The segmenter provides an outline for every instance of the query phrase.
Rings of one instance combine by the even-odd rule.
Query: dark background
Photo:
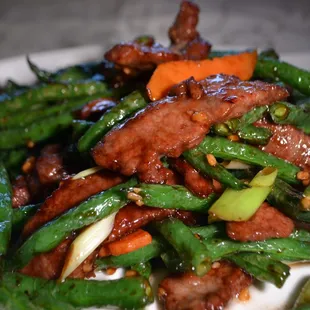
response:
[[[175,16],[180,2],[175,0],[73,0],[0,0],[0,58],[8,57],[32,52],[91,44],[109,45],[120,40],[127,40],[139,34],[146,33],[154,34],[161,41],[167,40],[166,33],[168,28]],[[274,46],[281,52],[289,52],[294,51],[305,52],[310,51],[310,0],[261,0],[257,1],[245,0],[202,0],[198,2],[202,10],[199,27],[205,38],[209,39],[215,46],[222,45],[235,45],[252,47],[257,46],[261,47]]]

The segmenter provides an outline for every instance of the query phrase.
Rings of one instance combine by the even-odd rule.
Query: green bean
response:
[[[213,50],[209,53],[208,58],[211,59],[221,57],[229,55],[237,55],[246,51],[248,50],[243,51],[229,50]]]
[[[13,291],[17,294],[25,294],[30,300],[44,294],[50,295],[56,300],[70,304],[75,307],[97,307],[111,305],[127,309],[140,308],[145,306],[153,301],[151,288],[147,280],[142,277],[129,277],[117,280],[103,281],[90,280],[72,279],[68,279],[62,283],[58,283],[55,281],[31,277],[15,273],[5,273],[2,278],[2,285]]]
[[[264,113],[268,110],[268,106],[261,106],[255,108],[249,112],[245,114],[239,119],[233,119],[228,121],[224,123],[217,124],[212,127],[215,133],[221,136],[227,136],[238,132],[238,135],[241,139],[253,144],[263,144],[263,145],[268,143],[269,139],[272,135],[272,133],[269,129],[256,127],[252,124],[263,117]]]
[[[310,308],[310,279],[308,278],[306,282],[303,286],[300,293],[297,298],[292,309],[293,310],[309,310]]]
[[[290,104],[286,102],[277,102],[270,107],[270,114],[274,122],[280,124],[288,124],[296,126],[299,129],[303,131],[307,134],[310,134],[310,113],[299,107],[295,105]]]
[[[2,151],[0,156],[3,163],[8,171],[17,167],[20,168],[20,167],[22,163],[27,157],[28,153],[27,149],[23,148],[19,149],[16,149],[8,151]]]
[[[277,179],[270,194],[269,194],[267,198],[268,202],[281,211],[281,212],[294,219],[307,222],[310,222],[310,212],[304,209],[301,202],[303,197],[303,193],[297,190],[282,180]]]
[[[21,230],[22,229],[24,225],[31,216],[34,215],[39,208],[41,204],[34,204],[32,205],[28,205],[17,208],[14,208],[12,214],[12,230],[13,232],[17,232]]]
[[[93,196],[76,207],[68,211],[54,220],[48,223],[31,235],[17,251],[14,255],[13,260],[13,267],[20,268],[25,265],[37,254],[50,251],[73,232],[91,224],[105,217],[118,210],[128,203],[125,189],[135,185],[137,181],[133,179],[125,183],[114,187],[106,191]]]
[[[91,78],[91,73],[87,71],[83,65],[72,66],[56,71],[58,72],[52,73],[45,70],[41,69],[36,65],[27,57],[27,61],[30,68],[33,73],[35,74],[39,81],[47,83],[55,82],[57,83],[68,82],[70,83],[88,79]]]
[[[154,236],[151,243],[137,250],[124,254],[117,256],[111,256],[100,258],[96,260],[96,266],[97,266],[96,270],[100,270],[112,267],[118,268],[119,267],[129,267],[141,263],[145,263],[153,258],[158,257],[164,250],[168,249],[168,245],[166,241],[160,236]]]
[[[20,85],[12,80],[8,79],[5,86],[5,92],[9,95],[13,95],[17,93],[20,93],[24,91],[29,89],[29,86],[24,85]]]
[[[211,254],[212,261],[216,261],[230,254],[242,252],[262,253],[267,254],[271,258],[276,260],[291,261],[309,261],[310,257],[310,242],[303,242],[289,238],[269,239],[269,240],[253,242],[239,242],[231,240],[227,238],[220,238],[218,239],[207,239],[204,243],[207,248]]]
[[[148,260],[147,262],[135,264],[136,265],[131,266],[131,270],[132,270],[136,271],[139,275],[144,277],[148,279],[150,276],[152,272],[152,266],[150,262]]]
[[[1,132],[0,139],[0,150],[11,149],[19,147],[26,146],[30,142],[38,142],[43,141],[57,134],[62,130],[71,126],[73,118],[71,113],[66,113],[53,117],[47,118],[40,121],[34,123],[24,128],[11,129]]]
[[[114,95],[113,91],[109,90],[107,84],[101,82],[91,81],[86,82],[70,84],[55,84],[41,85],[35,88],[33,88],[21,94],[7,99],[2,101],[0,105],[0,116],[5,116],[9,114],[29,107],[38,102],[57,101],[67,99],[72,99],[77,98],[83,96],[89,96],[97,94],[105,94],[105,96],[112,96]]]
[[[254,253],[237,253],[239,254],[229,255],[227,258],[236,264],[249,274],[261,281],[265,282],[269,282],[275,285],[276,287],[281,288],[285,282],[290,273],[289,274],[290,267],[283,263],[279,261],[274,260],[269,257],[265,255]]]
[[[190,227],[190,231],[191,230],[193,234],[198,235],[202,238],[206,240],[207,239],[215,238],[218,237],[222,237],[226,235],[225,233],[226,231],[226,227],[224,222],[219,222],[211,225],[205,226]]]
[[[269,79],[273,81],[281,81],[294,88],[306,95],[310,95],[310,73],[307,71],[296,67],[290,64],[273,59],[269,58],[259,58],[256,64],[255,73],[254,71],[254,76],[258,78]]]
[[[207,198],[200,198],[194,195],[187,189],[183,186],[179,185],[169,186],[170,185],[150,184],[140,184],[138,187],[141,198],[144,204],[151,207],[157,207],[167,209],[176,209],[207,213],[212,204],[216,199],[216,195],[214,194],[209,195]]]
[[[198,276],[202,276],[210,270],[211,266],[211,255],[205,246],[201,241],[197,239],[188,227],[181,221],[177,219],[168,219],[158,223],[155,223],[155,227],[174,248],[178,253],[184,260],[189,262],[192,267],[192,271],[194,271]]]
[[[306,242],[310,242],[310,232],[306,230],[299,229],[295,229],[293,233],[289,236],[289,238],[297,240]]]
[[[264,152],[252,146],[239,143],[233,142],[221,137],[213,137],[207,136],[197,148],[196,146],[196,150],[201,152],[205,154],[212,154],[216,157],[228,160],[232,160],[237,159],[249,164],[252,164],[264,167],[273,167],[278,169],[278,176],[283,179],[290,183],[294,184],[298,184],[300,182],[296,179],[296,175],[300,170],[298,167],[274,156]]]
[[[108,112],[103,115],[93,126],[89,128],[86,132],[80,139],[78,143],[78,148],[80,152],[84,152],[90,150],[110,129],[135,112],[144,108],[147,104],[140,92],[136,91],[123,98],[119,104],[114,107]]]
[[[239,190],[247,187],[247,185],[235,177],[221,165],[217,163],[215,166],[211,166],[208,162],[206,158],[206,154],[201,149],[199,145],[198,147],[194,148],[183,153],[184,158],[196,169],[201,173],[219,181],[223,185]]]
[[[272,48],[268,48],[270,49],[263,50],[259,55],[260,58],[271,58],[277,60],[279,59],[279,54]]]
[[[15,114],[9,117],[0,118],[0,127],[5,128],[24,127],[34,122],[53,115],[58,115],[63,113],[75,111],[91,101],[99,98],[103,96],[102,94],[97,94],[95,95],[73,99],[66,102],[48,107],[41,110],[34,111],[30,114],[29,111],[23,111]]]
[[[0,256],[6,254],[8,247],[11,235],[12,225],[12,191],[11,186],[7,172],[3,164],[0,162]]]
[[[256,127],[253,125],[247,125],[238,131],[238,135],[240,139],[244,140],[252,144],[266,145],[269,141],[270,138],[273,134],[269,129],[260,127]]]
[[[72,134],[72,138],[74,141],[78,140],[81,136],[85,134],[85,133],[89,128],[95,124],[94,122],[85,120],[73,120],[72,125],[73,130]]]

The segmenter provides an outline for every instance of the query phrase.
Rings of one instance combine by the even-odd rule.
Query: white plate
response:
[[[290,276],[283,287],[279,289],[270,284],[257,283],[250,288],[250,293],[251,297],[249,301],[243,303],[237,300],[232,301],[227,308],[227,310],[287,310],[291,309],[292,302],[299,290],[301,285],[306,277],[310,277],[310,264],[299,264],[292,267]],[[58,50],[30,55],[32,60],[40,66],[48,70],[54,70],[65,66],[83,62],[102,59],[104,48],[95,44],[94,46],[88,46],[68,49]],[[9,77],[20,83],[30,83],[34,81],[34,76],[28,68],[26,62],[25,56],[21,56],[12,58],[0,60],[0,85],[4,83]],[[290,54],[281,54],[281,58],[300,67],[310,69],[310,54],[302,53],[292,53]],[[120,270],[109,279],[114,279],[122,276],[122,271]],[[145,309],[150,310],[159,309],[159,305],[153,304]],[[161,275],[157,275],[150,280],[154,283],[158,283]],[[235,49],[231,46],[224,46],[217,49]],[[107,277],[102,274],[98,274],[98,279],[106,279]],[[245,47],[236,48],[241,50]]]

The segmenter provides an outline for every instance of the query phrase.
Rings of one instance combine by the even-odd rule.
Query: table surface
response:
[[[147,33],[155,35],[162,42],[167,42],[167,29],[172,22],[179,6],[179,0],[43,0],[0,0],[0,59],[21,54],[91,44],[99,44],[110,45],[121,40],[128,40],[140,34]],[[310,52],[310,0],[261,0],[257,1],[247,0],[201,0],[197,2],[201,8],[199,30],[214,45],[237,45],[253,47],[275,47],[281,52]]]

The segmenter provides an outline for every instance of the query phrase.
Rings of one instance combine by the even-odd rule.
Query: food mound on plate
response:
[[[211,44],[197,31],[199,8],[192,2],[183,0],[175,20],[168,31],[170,46],[162,46],[152,36],[144,35],[125,43],[118,43],[105,53],[104,60],[76,65],[53,72],[44,71],[28,58],[29,67],[37,78],[37,83],[30,86],[18,84],[10,80],[3,88],[0,109],[0,144],[1,154],[0,177],[0,254],[2,258],[0,309],[78,309],[92,307],[115,306],[126,309],[139,309],[153,302],[155,294],[164,310],[222,310],[236,297],[244,301],[250,298],[248,289],[254,280],[271,283],[281,289],[290,273],[288,262],[310,261],[310,116],[310,73],[281,61],[276,51],[220,51],[211,49]],[[304,304],[310,289],[309,281],[296,302],[296,309]],[[159,268],[165,270],[164,278],[152,287],[149,282]],[[95,272],[110,278],[103,281],[94,280]]]

